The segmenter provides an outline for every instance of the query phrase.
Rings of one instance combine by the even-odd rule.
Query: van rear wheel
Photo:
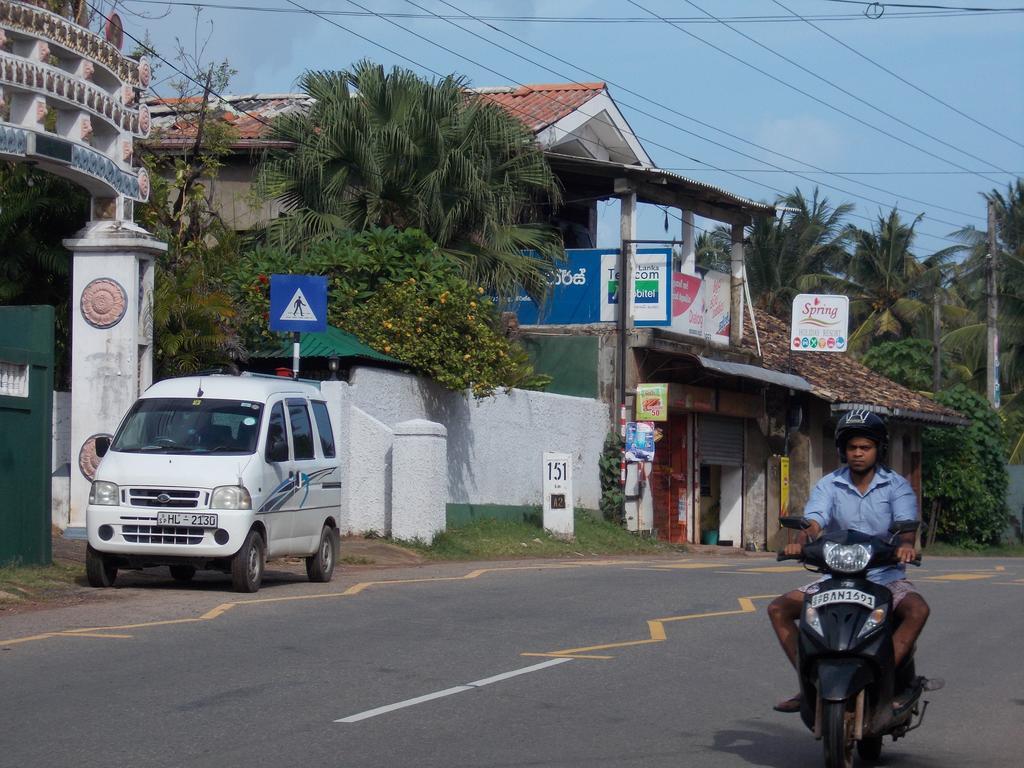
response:
[[[254,529],[249,531],[240,549],[231,559],[232,586],[236,592],[253,593],[259,590],[264,570],[265,560],[265,544],[258,530]]]
[[[111,588],[116,580],[117,568],[112,559],[97,551],[88,544],[86,554],[86,571],[88,584],[95,588]]]
[[[329,582],[332,578],[339,548],[339,535],[336,529],[325,524],[322,530],[318,548],[315,554],[305,559],[307,575],[310,581],[322,583]]]

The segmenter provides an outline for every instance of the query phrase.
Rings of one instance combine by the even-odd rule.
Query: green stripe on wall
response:
[[[455,528],[466,525],[474,521],[488,519],[515,522],[531,522],[539,527],[542,523],[542,509],[539,505],[533,506],[520,506],[489,504],[457,504],[447,503],[446,508],[446,522],[448,527]]]

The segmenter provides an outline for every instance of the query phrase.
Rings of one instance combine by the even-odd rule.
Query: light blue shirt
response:
[[[866,492],[862,494],[851,482],[849,468],[845,466],[825,476],[816,484],[804,509],[804,516],[818,523],[825,532],[841,530],[853,530],[887,539],[890,525],[897,521],[913,521],[918,519],[916,494],[911,486],[900,474],[878,464],[875,474]],[[887,584],[905,577],[905,565],[872,568],[868,573],[868,578],[876,583]]]

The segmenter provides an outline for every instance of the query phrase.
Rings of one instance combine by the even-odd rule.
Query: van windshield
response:
[[[193,398],[148,398],[137,401],[127,415],[112,443],[110,450],[135,453],[198,454],[206,453],[233,454],[252,454],[256,451],[262,403],[247,401]]]

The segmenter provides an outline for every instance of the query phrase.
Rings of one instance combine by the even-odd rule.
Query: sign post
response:
[[[543,457],[543,528],[558,537],[572,539],[574,535],[574,507],[572,481],[572,455],[566,453],[544,452]]]
[[[298,379],[302,332],[321,332],[326,330],[327,300],[327,278],[322,276],[300,275],[270,275],[270,300],[269,327],[271,331],[291,332],[293,340],[293,360],[292,373],[293,379]]]

